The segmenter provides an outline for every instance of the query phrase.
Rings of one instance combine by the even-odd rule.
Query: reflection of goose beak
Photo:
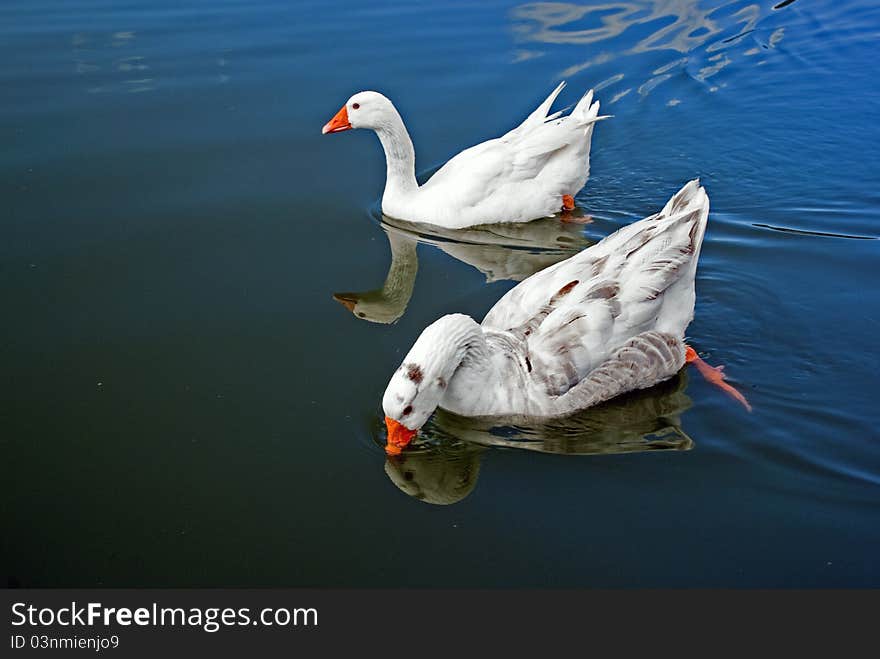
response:
[[[333,295],[333,299],[341,304],[350,311],[353,312],[358,301],[358,299],[355,294],[349,293],[337,293]]]
[[[387,443],[385,449],[387,455],[399,455],[402,451],[412,440],[418,432],[418,430],[412,430],[386,415],[385,419],[387,430]]]

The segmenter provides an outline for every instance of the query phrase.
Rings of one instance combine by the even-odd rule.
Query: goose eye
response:
[[[411,405],[407,405],[403,410],[402,412],[402,416],[406,416],[410,414],[413,410],[413,409]]]
[[[353,103],[352,105],[352,109],[359,109],[360,105],[359,103]]]

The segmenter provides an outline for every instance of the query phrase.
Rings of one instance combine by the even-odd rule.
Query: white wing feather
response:
[[[705,191],[695,179],[674,195],[660,213],[623,228],[588,249],[533,276],[513,288],[489,311],[482,324],[485,330],[511,333],[524,341],[532,379],[541,382],[548,395],[561,396],[586,379],[596,369],[619,357],[619,351],[629,342],[635,342],[627,350],[630,356],[637,350],[659,350],[655,360],[645,363],[657,370],[657,359],[667,364],[683,356],[683,345],[662,347],[665,340],[681,340],[693,314],[695,269],[707,221],[709,202]],[[646,335],[662,334],[661,340],[640,340]]]
[[[439,169],[421,188],[424,204],[438,203],[430,196],[435,193],[441,196],[454,189],[457,208],[463,211],[484,206],[488,215],[497,214],[507,198],[519,201],[508,211],[511,221],[521,221],[519,215],[540,212],[549,214],[560,207],[562,194],[574,194],[582,188],[588,178],[590,141],[588,133],[596,121],[606,118],[598,116],[599,102],[594,102],[592,89],[583,97],[569,115],[561,117],[559,112],[548,115],[549,110],[564,86],[562,82],[521,124],[501,137],[487,141],[460,152]],[[542,211],[532,210],[523,200],[523,185],[536,186],[534,191],[525,191],[532,196],[531,202]]]

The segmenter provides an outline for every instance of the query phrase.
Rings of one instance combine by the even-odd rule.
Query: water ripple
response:
[[[753,223],[752,226],[768,229],[781,232],[807,236],[828,237],[849,239],[862,240],[877,240],[878,236],[873,236],[853,235],[828,232],[812,231],[787,227],[775,226],[762,223]]]
[[[529,3],[518,6],[511,13],[515,32],[520,43],[540,43],[549,46],[601,46],[602,50],[589,58],[563,67],[558,76],[564,78],[624,58],[638,55],[676,53],[680,55],[653,67],[651,76],[636,85],[642,99],[680,71],[705,86],[709,92],[718,91],[724,84],[707,84],[709,80],[734,63],[731,48],[741,47],[740,56],[750,58],[776,48],[785,34],[785,28],[772,26],[762,30],[762,22],[774,12],[757,3],[735,2],[714,6],[706,6],[690,0],[630,0],[625,2],[590,4],[550,2]],[[633,87],[612,95],[611,103],[621,100]],[[546,52],[530,50],[531,58],[543,56]],[[758,58],[753,64],[760,67],[768,60]],[[618,73],[609,80],[619,81],[623,74]],[[777,10],[791,3],[782,3],[772,9]],[[672,107],[682,101],[676,98]]]

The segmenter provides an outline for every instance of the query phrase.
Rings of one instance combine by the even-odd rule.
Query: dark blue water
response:
[[[0,7],[0,187],[3,203],[0,257],[3,495],[0,564],[9,583],[30,586],[880,586],[880,416],[877,403],[880,225],[880,93],[875,68],[880,9],[871,1],[798,0],[790,3],[653,0],[576,4],[219,1],[6,0]],[[711,363],[721,363],[755,408],[751,415],[692,371],[658,389],[552,427],[492,429],[440,414],[407,462],[386,464],[379,437],[379,402],[388,378],[423,327],[445,312],[483,314],[518,279],[661,207],[674,190],[699,175],[713,202],[689,339]],[[559,103],[570,104],[592,86],[613,118],[595,129],[591,179],[577,203],[594,221],[578,228],[551,222],[501,235],[428,236],[381,224],[375,212],[384,177],[382,153],[369,132],[321,137],[320,128],[355,90],[378,89],[394,99],[412,132],[420,170],[430,170],[462,148],[509,130],[562,79],[569,81]]]

